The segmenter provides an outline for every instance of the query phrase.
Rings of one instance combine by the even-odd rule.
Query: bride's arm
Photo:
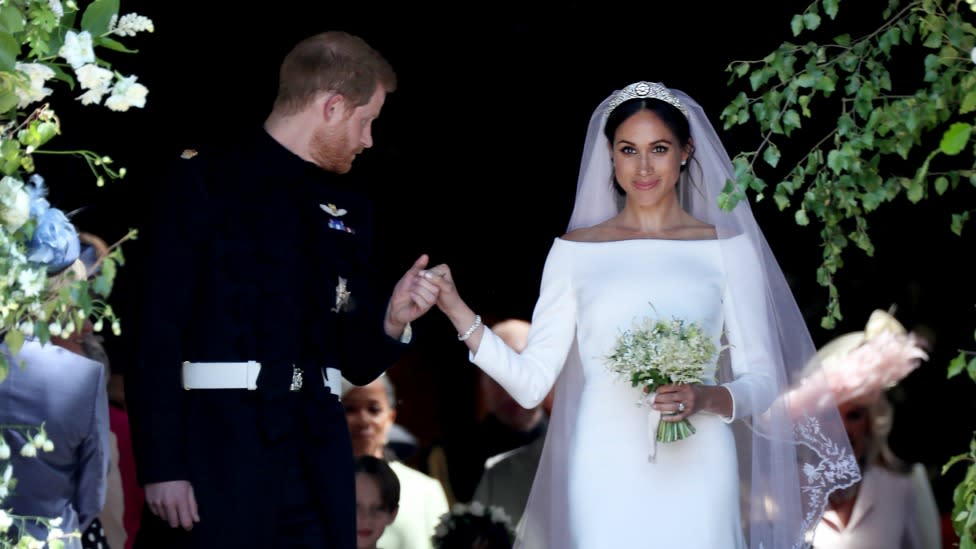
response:
[[[734,379],[722,385],[729,391],[732,401],[732,412],[725,420],[730,421],[764,412],[775,399],[777,390],[774,364],[779,354],[770,337],[771,331],[766,298],[766,282],[758,255],[750,242],[745,239],[729,239],[723,242],[723,260],[736,263],[726,268],[727,282],[723,304],[732,370]]]
[[[550,252],[543,272],[539,298],[534,309],[527,345],[520,353],[511,348],[496,334],[481,324],[480,317],[459,297],[448,267],[441,265],[431,268],[425,276],[439,286],[438,306],[447,316],[469,349],[469,359],[501,385],[524,408],[536,407],[549,393],[562,368],[574,339],[576,323],[576,301],[572,286],[570,256],[564,245],[557,242]]]

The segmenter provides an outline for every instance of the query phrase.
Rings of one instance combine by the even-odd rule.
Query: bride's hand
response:
[[[437,305],[440,310],[449,316],[454,311],[464,307],[464,302],[459,295],[451,274],[450,268],[445,264],[439,264],[422,272],[423,276],[438,287],[438,292]]]

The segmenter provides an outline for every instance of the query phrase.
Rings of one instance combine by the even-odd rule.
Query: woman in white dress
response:
[[[727,154],[700,106],[684,94],[657,83],[637,82],[617,91],[601,103],[591,118],[569,232],[554,241],[546,262],[527,347],[517,354],[487,328],[459,296],[447,265],[437,265],[424,273],[439,286],[438,307],[447,315],[470,350],[470,358],[528,408],[542,400],[555,383],[554,409],[541,460],[515,546],[533,549],[624,547],[703,549],[780,549],[803,547],[821,515],[829,492],[855,483],[860,475],[825,383],[817,406],[798,410],[788,402],[789,386],[815,350],[788,287],[744,199],[729,211],[719,209],[719,194],[733,172]],[[658,387],[651,406],[635,406],[641,391],[608,370],[607,360],[620,334],[637,320],[673,318],[700,323],[718,348],[726,348],[697,383]],[[677,442],[656,442],[657,423],[688,419],[697,432]],[[816,393],[819,380],[812,379],[808,389]]]

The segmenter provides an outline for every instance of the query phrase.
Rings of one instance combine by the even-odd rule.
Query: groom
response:
[[[158,185],[150,222],[140,232],[142,259],[133,369],[126,377],[139,477],[147,502],[135,547],[306,547],[347,549],[355,547],[355,495],[352,451],[345,416],[338,398],[342,376],[357,384],[368,384],[399,356],[411,339],[410,323],[436,303],[437,289],[417,274],[428,262],[422,255],[398,282],[388,298],[374,291],[371,258],[371,206],[365,197],[342,185],[338,175],[348,172],[356,155],[372,145],[371,125],[397,81],[390,64],[360,38],[341,32],[325,32],[302,41],[283,59],[277,99],[263,126],[224,147],[184,152]]]

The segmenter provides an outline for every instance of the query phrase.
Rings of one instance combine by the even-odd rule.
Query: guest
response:
[[[388,446],[390,431],[396,419],[396,397],[394,387],[388,376],[384,374],[369,384],[357,387],[347,382],[343,382],[342,403],[346,414],[354,455],[359,456],[367,455],[387,460],[391,468],[397,475],[400,485],[400,506],[393,523],[387,527],[377,544],[384,549],[430,549],[433,532],[440,516],[448,510],[447,499],[440,483],[435,479],[403,463]]]
[[[926,469],[921,463],[904,463],[888,446],[888,436],[893,426],[893,408],[884,391],[892,387],[927,358],[924,340],[909,331],[889,313],[877,309],[871,315],[864,330],[845,334],[829,342],[818,351],[818,358],[832,388],[856,457],[862,469],[862,481],[831,496],[828,509],[816,529],[813,540],[814,549],[940,549],[942,545],[939,513]]]
[[[369,455],[356,456],[355,465],[357,533],[357,549],[378,549],[378,540],[397,515],[399,510],[400,488],[398,477],[384,459]]]
[[[0,426],[37,426],[16,429],[8,427],[0,432],[0,446],[7,445],[11,453],[10,462],[16,472],[17,486],[2,503],[7,512],[29,518],[25,524],[25,532],[7,531],[16,539],[24,533],[44,541],[52,530],[34,517],[60,519],[57,528],[64,533],[85,532],[102,512],[106,500],[110,452],[107,386],[107,369],[104,364],[86,356],[79,343],[82,331],[42,344],[36,339],[26,340],[17,354],[11,354],[5,343],[0,345],[0,351],[8,355],[11,366],[6,379],[0,384]],[[48,280],[49,287],[57,286],[63,281],[94,274],[95,264],[85,264],[78,256],[80,241],[75,248],[75,259],[69,259],[69,267],[51,275]],[[81,549],[80,537],[72,536],[62,540],[68,549]],[[84,331],[91,330],[91,324],[86,322]],[[72,238],[79,238],[72,227]]]

